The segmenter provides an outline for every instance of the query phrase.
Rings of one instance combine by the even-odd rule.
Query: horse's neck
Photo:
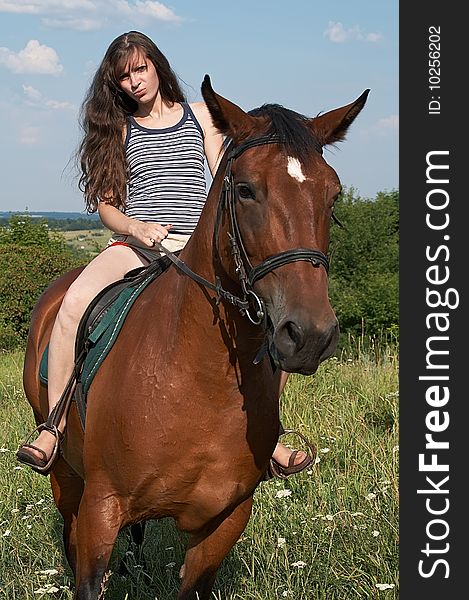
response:
[[[224,170],[226,161],[223,158],[214,179],[210,187],[208,195],[197,226],[186,248],[184,249],[182,258],[192,270],[212,283],[215,283],[215,263],[217,259],[216,252],[214,245],[214,235],[216,226],[217,212],[223,181]]]
[[[175,308],[187,328],[194,331],[193,336],[200,336],[201,322],[205,323],[204,336],[211,335],[212,350],[217,347],[217,342],[221,340],[225,354],[227,345],[236,347],[237,352],[252,352],[251,347],[262,341],[262,333],[259,327],[254,327],[240,314],[239,309],[223,300],[216,305],[216,294],[212,289],[206,288],[190,280],[189,276],[173,271],[178,297]],[[215,240],[219,205],[226,160],[223,160],[214,179],[198,224],[187,245],[181,254],[181,258],[189,268],[212,284],[220,277],[222,285],[235,295],[242,296],[242,291],[238,282],[231,279],[221,264],[219,253],[226,259],[226,252],[223,248],[223,238],[227,237],[222,233],[219,250]]]

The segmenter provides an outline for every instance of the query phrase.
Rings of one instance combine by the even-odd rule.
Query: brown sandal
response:
[[[270,459],[268,468],[264,477],[264,481],[268,481],[274,477],[285,479],[304,470],[309,466],[314,463],[317,453],[316,447],[307,440],[308,439],[298,432],[293,430],[286,430],[279,436],[279,440],[284,435],[293,433],[302,438],[307,445],[311,453],[307,452],[305,458],[299,463],[295,465],[294,462],[298,454],[299,450],[294,450],[290,456],[288,466],[285,467],[273,458]]]
[[[60,433],[56,426],[50,426],[44,422],[30,433],[26,440],[20,446],[16,454],[17,460],[22,463],[30,467],[35,471],[45,476],[49,474],[52,467],[59,456],[60,444],[63,440],[64,434]],[[54,435],[56,441],[49,459],[43,450],[33,445],[28,443],[31,438],[38,433],[40,433],[45,430]],[[41,454],[42,458],[35,455],[31,450]]]

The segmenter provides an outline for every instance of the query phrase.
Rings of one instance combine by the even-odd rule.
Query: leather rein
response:
[[[246,140],[237,146],[232,145],[232,141],[226,151],[228,155],[217,214],[215,233],[216,244],[218,242],[221,217],[224,210],[228,211],[230,227],[228,234],[231,248],[231,252],[239,279],[243,295],[239,297],[223,289],[219,277],[216,277],[216,283],[212,283],[191,270],[183,261],[159,243],[155,243],[155,247],[172,261],[176,267],[195,281],[217,293],[217,304],[223,299],[237,307],[242,315],[247,317],[255,325],[259,325],[265,321],[266,315],[265,303],[256,293],[253,288],[255,283],[274,270],[291,262],[304,261],[310,262],[316,268],[323,266],[327,274],[329,270],[329,261],[326,255],[319,250],[307,248],[299,248],[282,251],[269,257],[256,266],[251,264],[244,245],[235,210],[235,187],[232,172],[233,162],[248,149],[267,144],[283,144],[281,137],[271,135]],[[253,309],[256,315],[250,314]]]

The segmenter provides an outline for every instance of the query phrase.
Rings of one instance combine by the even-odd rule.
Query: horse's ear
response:
[[[236,142],[243,140],[253,132],[258,121],[258,118],[250,116],[238,106],[213,91],[209,75],[205,75],[201,88],[202,94],[212,118],[214,125],[221,133],[230,137]]]
[[[330,111],[310,120],[309,124],[322,145],[323,146],[344,140],[348,129],[365,105],[370,90],[366,89],[360,97],[353,102],[345,106]]]

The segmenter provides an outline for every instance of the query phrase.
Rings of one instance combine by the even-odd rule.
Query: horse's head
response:
[[[216,127],[231,140],[213,186],[219,194],[222,186],[226,190],[219,245],[223,267],[233,280],[239,280],[240,265],[235,262],[228,239],[233,236],[240,251],[241,269],[246,271],[247,281],[241,283],[254,297],[258,296],[266,307],[270,352],[277,365],[285,371],[313,374],[321,362],[334,352],[339,334],[337,319],[330,305],[328,294],[328,261],[326,257],[329,243],[329,229],[334,202],[341,190],[339,179],[333,168],[326,163],[322,155],[323,146],[343,140],[348,128],[365,105],[368,89],[353,103],[310,119],[277,105],[266,105],[249,113],[214,92],[207,75],[202,85],[202,93]]]

